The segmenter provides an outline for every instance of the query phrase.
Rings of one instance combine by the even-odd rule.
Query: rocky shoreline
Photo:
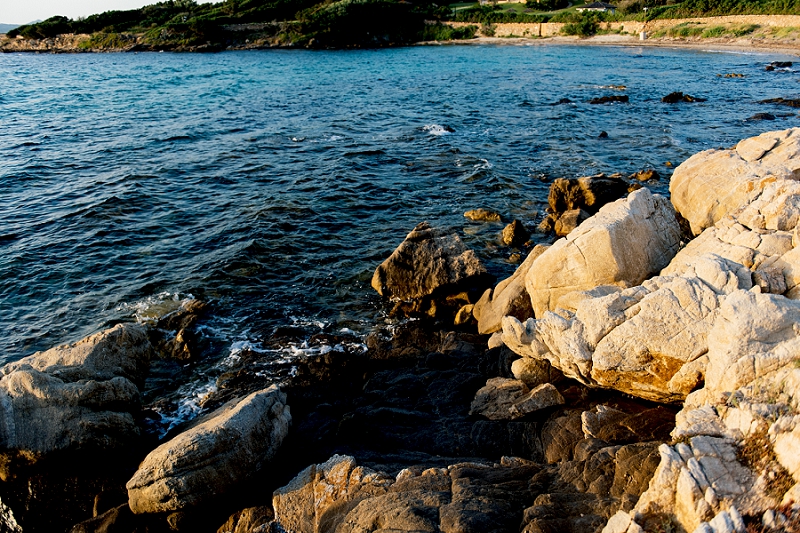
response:
[[[688,532],[796,531],[800,522],[800,404],[800,303],[800,240],[800,131],[800,127],[742,140],[734,148],[703,151],[681,164],[671,177],[669,201],[645,187],[653,173],[558,180],[551,189],[549,214],[539,231],[556,231],[562,238],[533,247],[527,229],[512,221],[501,238],[528,253],[513,276],[496,284],[460,238],[420,223],[376,270],[372,283],[401,319],[389,338],[374,332],[365,341],[348,335],[317,335],[307,341],[320,354],[291,362],[271,362],[264,353],[244,351],[219,379],[200,416],[160,437],[147,421],[157,414],[143,410],[141,398],[160,361],[184,361],[193,355],[193,330],[203,304],[186,301],[152,325],[121,324],[70,345],[60,346],[3,366],[0,382],[0,530],[12,532],[339,532]],[[478,209],[465,215],[474,220],[498,220],[498,214]]]

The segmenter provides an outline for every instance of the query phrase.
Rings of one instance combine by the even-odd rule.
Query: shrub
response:
[[[582,37],[587,37],[596,34],[598,30],[598,23],[595,19],[587,17],[579,22],[568,23],[562,28],[561,32],[566,35],[572,35]]]
[[[420,35],[419,41],[433,41],[464,40],[474,38],[478,29],[476,25],[471,25],[464,27],[452,27],[448,25],[440,23],[434,24],[426,24]]]
[[[480,30],[483,35],[489,37],[493,37],[495,34],[496,28],[494,24],[488,23],[486,23],[482,25]]]
[[[667,30],[667,35],[671,37],[678,37],[682,38],[698,36],[703,33],[703,28],[698,26],[691,23],[682,23]]]
[[[724,26],[715,26],[705,29],[701,34],[701,38],[712,38],[725,36],[724,35],[728,32]]]

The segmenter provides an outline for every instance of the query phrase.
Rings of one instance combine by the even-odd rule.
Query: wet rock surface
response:
[[[453,316],[461,306],[475,302],[485,288],[494,281],[472,250],[468,250],[456,234],[445,234],[423,222],[414,229],[390,256],[376,270],[372,279],[372,287],[381,295],[396,302],[394,313],[436,317]]]

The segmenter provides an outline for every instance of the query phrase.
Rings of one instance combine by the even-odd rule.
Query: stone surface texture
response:
[[[179,510],[207,502],[244,480],[266,464],[273,457],[287,433],[291,419],[285,396],[275,385],[239,400],[230,402],[219,409],[195,420],[191,427],[152,451],[142,462],[139,468],[127,484],[129,506],[134,513],[153,513]]]
[[[493,289],[487,289],[475,305],[473,309],[473,314],[478,321],[478,330],[480,334],[487,334],[502,330],[502,317],[507,316],[514,316],[522,320],[534,316],[530,297],[525,286],[525,276],[535,261],[549,246],[543,245],[537,245],[530,252],[526,258],[516,270],[512,276],[502,281]]]
[[[648,189],[639,189],[626,198],[606,205],[595,215],[583,223],[574,231],[541,254],[527,272],[525,280],[527,290],[531,297],[534,316],[541,317],[544,313],[558,308],[560,298],[571,292],[592,289],[600,285],[635,286],[667,266],[678,250],[680,239],[680,229],[672,207],[664,197],[651,194]]]
[[[75,343],[40,352],[4,366],[0,383],[0,448],[5,453],[23,453],[31,457],[39,457],[56,451],[107,450],[130,445],[140,433],[133,416],[140,408],[138,384],[143,380],[153,354],[146,330],[141,326],[124,324],[96,334]],[[0,475],[5,476],[7,463]]]
[[[768,184],[781,180],[794,180],[800,178],[800,129],[795,128],[781,131],[768,132],[759,136],[740,141],[735,148],[726,150],[708,150],[694,155],[676,168],[670,182],[670,193],[672,201],[679,213],[689,221],[692,230],[696,236],[730,213],[753,201]]]
[[[372,286],[380,295],[397,300],[413,300],[429,296],[439,289],[461,285],[475,278],[485,276],[486,270],[474,253],[466,247],[456,234],[444,234],[424,222],[414,227],[414,229],[390,256],[376,270],[372,279]]]

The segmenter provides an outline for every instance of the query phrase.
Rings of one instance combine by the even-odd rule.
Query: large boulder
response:
[[[503,342],[522,357],[547,360],[566,375],[587,385],[611,388],[646,399],[665,402],[682,401],[702,380],[708,343],[707,337],[720,304],[728,294],[741,288],[748,289],[752,286],[750,272],[741,265],[713,255],[701,257],[694,267],[680,276],[659,276],[646,281],[641,285],[603,296],[584,299],[578,303],[576,311],[547,312],[539,319],[530,319],[524,324],[512,317],[504,317]]]
[[[328,531],[333,531],[339,521],[362,500],[385,494],[395,480],[382,473],[357,465],[354,457],[335,455],[324,463],[310,466],[297,475],[289,484],[276,490],[273,494],[273,508],[275,512],[275,519],[285,530],[295,533],[314,533]]]
[[[334,456],[328,462],[307,468],[288,485],[275,491],[273,498],[276,525],[294,533],[351,533],[373,531],[443,532],[448,533],[464,532],[511,533],[519,530],[523,509],[533,500],[528,485],[530,478],[540,470],[539,466],[527,462],[494,466],[471,463],[458,464],[443,468],[410,467],[402,470],[394,477],[358,465],[351,456]]]
[[[478,330],[480,334],[487,334],[502,330],[502,317],[511,315],[521,320],[534,316],[530,297],[525,286],[525,277],[536,259],[549,247],[545,245],[537,245],[531,251],[523,262],[517,269],[512,276],[502,281],[493,289],[487,289],[475,305],[473,309],[473,316],[478,320]]]
[[[54,452],[103,451],[127,447],[140,435],[133,415],[140,410],[139,391],[136,384],[143,380],[153,352],[146,330],[139,325],[121,324],[75,343],[61,346],[27,357],[3,367],[0,386],[0,452],[5,458],[0,469],[0,478],[6,479],[17,455],[27,463]]]
[[[647,528],[668,519],[674,527],[689,531],[722,531],[714,526],[729,524],[728,531],[744,531],[743,515],[758,517],[767,525],[788,518],[779,514],[788,512],[791,517],[791,505],[800,494],[800,473],[796,452],[800,443],[800,369],[797,364],[797,354],[800,347],[800,303],[777,295],[741,290],[729,295],[720,307],[709,335],[708,361],[704,387],[690,394],[676,420],[672,443],[660,445],[660,463],[647,490],[630,513],[618,513],[606,526],[604,533],[621,533],[633,524]]]
[[[800,127],[781,131],[768,132],[758,136],[740,141],[735,148],[723,150],[709,150],[695,154],[675,169],[670,182],[671,199],[677,210],[689,223],[694,234],[697,235],[730,213],[752,202],[766,186],[779,180],[795,180],[800,178]]]
[[[668,200],[645,189],[639,189],[626,198],[606,205],[595,215],[587,220],[565,238],[561,239],[539,256],[526,275],[526,287],[530,295],[535,316],[540,318],[546,311],[558,308],[560,298],[570,292],[592,289],[602,285],[616,285],[623,288],[637,285],[668,265],[678,249],[680,241],[680,228],[673,209]]]
[[[267,389],[255,392],[244,398],[232,401],[212,413],[196,419],[190,428],[157,448],[146,457],[127,485],[130,509],[135,513],[153,513],[180,510],[207,502],[244,480],[264,466],[275,454],[287,433],[291,419],[285,395],[274,385]]]
[[[460,293],[482,290],[490,284],[492,279],[474,252],[468,249],[457,235],[444,233],[431,227],[426,221],[418,225],[383,263],[377,267],[372,279],[372,287],[381,295],[397,302],[413,302],[410,311],[437,315],[436,306],[440,306]]]

